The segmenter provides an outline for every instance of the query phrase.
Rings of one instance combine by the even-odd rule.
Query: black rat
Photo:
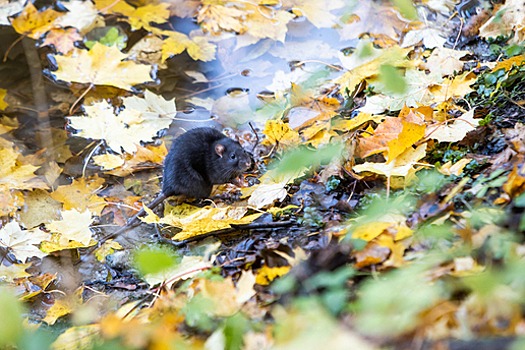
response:
[[[239,181],[239,176],[251,166],[251,158],[238,142],[234,141],[215,129],[208,127],[202,127],[189,130],[175,139],[164,161],[162,191],[147,207],[152,210],[168,197],[175,195],[183,195],[194,198],[199,199],[208,197],[211,193],[213,185]],[[103,242],[112,237],[116,236],[138,222],[138,218],[145,213],[144,207],[138,212],[125,225],[115,232],[103,238],[100,242]]]

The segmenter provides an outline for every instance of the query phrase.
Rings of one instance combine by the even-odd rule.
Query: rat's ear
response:
[[[219,143],[215,145],[215,151],[217,155],[221,158],[222,158],[225,151],[225,146]]]

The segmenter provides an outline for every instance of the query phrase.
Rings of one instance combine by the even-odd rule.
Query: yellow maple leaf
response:
[[[53,73],[58,80],[88,84],[113,86],[125,90],[131,90],[132,86],[138,84],[152,81],[150,74],[152,70],[152,66],[140,64],[127,60],[128,56],[120,51],[117,47],[113,46],[109,47],[96,42],[90,51],[78,49],[73,50],[66,56],[57,55],[55,58],[59,69]]]
[[[74,179],[70,185],[66,185],[60,186],[49,195],[54,199],[62,203],[65,210],[75,209],[81,212],[88,210],[92,212],[96,215],[99,215],[106,204],[104,200],[96,194],[101,188],[105,181],[104,179],[97,176],[90,178],[86,178]]]
[[[9,106],[7,102],[5,100],[6,94],[7,96],[7,90],[5,89],[1,89],[0,87],[0,110],[4,110]]]
[[[333,120],[332,125],[333,130],[347,131],[351,131],[357,128],[370,121],[380,124],[379,123],[386,119],[384,115],[374,115],[367,113],[360,112],[357,116],[351,119],[337,119]]]
[[[28,164],[24,164],[23,160],[19,160],[20,154],[13,148],[2,148],[0,145],[0,184],[12,189],[28,190],[38,188],[44,189],[48,187],[44,182],[37,177],[34,173],[39,167]]]
[[[388,163],[376,163],[368,162],[363,164],[355,165],[352,170],[359,173],[362,172],[370,172],[386,176],[388,178],[395,176],[405,177],[426,154],[426,144],[421,144],[415,149],[409,148],[403,153]]]
[[[267,145],[278,144],[283,148],[291,147],[296,146],[302,142],[297,131],[293,130],[288,124],[278,120],[268,120],[263,131],[266,136],[262,143]]]
[[[287,274],[290,270],[292,266],[270,267],[266,265],[263,265],[263,267],[257,271],[256,279],[256,283],[260,285],[269,285],[275,278],[280,277]]]
[[[83,300],[82,295],[83,288],[78,288],[74,293],[66,295],[62,295],[62,297],[57,298],[51,307],[47,310],[46,315],[42,320],[49,325],[54,325],[58,318],[69,314],[79,307],[81,305]]]
[[[222,5],[222,1],[204,0],[198,12],[197,18],[197,22],[201,24],[202,28],[213,33],[218,33],[222,30],[229,31],[234,31],[240,34],[243,29],[242,20],[245,15],[245,12],[229,5],[228,7]]]
[[[84,107],[88,116],[80,116],[68,117],[71,127],[79,131],[75,135],[87,138],[100,139],[104,140],[113,151],[121,154],[122,150],[129,153],[134,153],[141,142],[151,142],[160,130],[164,129],[169,127],[176,112],[173,100],[167,101],[162,98],[150,92],[146,92],[144,99],[137,97],[124,98],[124,103],[125,109],[115,115],[114,108],[106,101],[95,103],[93,105]]]
[[[478,79],[475,73],[470,72],[466,72],[451,78],[447,78],[443,80],[443,82],[430,88],[431,93],[435,96],[433,101],[438,102],[446,101],[447,99],[456,98],[462,98],[462,97],[474,90],[470,86]]]
[[[22,12],[15,17],[11,19],[11,23],[14,29],[19,33],[34,39],[39,39],[44,34],[52,28],[56,26],[55,20],[64,14],[56,11],[51,8],[48,8],[40,13],[30,0]]]
[[[401,48],[398,46],[394,46],[380,51],[375,55],[373,59],[367,61],[366,58],[362,64],[357,66],[345,67],[350,70],[343,74],[341,77],[337,78],[335,82],[340,84],[343,91],[347,89],[351,92],[353,92],[358,84],[363,80],[377,75],[381,66],[388,65],[399,68],[403,67],[407,68],[413,66],[414,62],[408,60],[406,56],[410,52],[411,48],[405,49]]]
[[[116,8],[112,8],[112,12],[117,12],[127,17],[128,18],[127,22],[131,25],[132,30],[137,30],[143,28],[146,30],[151,31],[152,28],[150,24],[151,22],[161,24],[167,22],[170,16],[169,5],[168,3],[160,3],[156,4],[149,4],[135,8],[131,6],[123,6]]]
[[[59,233],[64,240],[65,244],[69,243],[69,241],[76,241],[86,246],[90,243],[92,234],[90,226],[93,220],[91,212],[88,210],[81,212],[74,209],[70,210],[65,210],[61,212],[62,218],[61,220],[54,220],[47,224],[46,223],[46,228],[53,233]]]
[[[189,37],[184,34],[177,32],[162,31],[159,34],[167,36],[162,45],[162,62],[163,62],[170,57],[182,53],[185,49],[193,60],[210,61],[215,58],[216,49],[216,45],[209,42],[209,40],[204,37],[200,36]]]
[[[183,240],[213,231],[229,228],[231,224],[237,225],[250,223],[263,214],[261,213],[252,214],[244,216],[249,209],[245,207],[237,208],[216,208],[206,207],[197,209],[185,206],[178,209],[175,207],[176,210],[183,210],[183,212],[177,211],[170,213],[158,221],[163,223],[183,229],[172,238],[175,240]],[[187,214],[189,209],[189,214],[184,216],[185,212]]]
[[[513,68],[514,66],[519,67],[525,64],[525,54],[521,54],[523,55],[518,55],[504,60],[497,63],[493,69],[492,68],[492,72],[494,72],[500,69],[504,69],[505,73],[506,72]]]

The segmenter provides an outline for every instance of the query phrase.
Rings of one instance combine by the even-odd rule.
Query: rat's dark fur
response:
[[[207,127],[202,127],[189,130],[174,140],[169,152],[164,161],[163,180],[162,192],[148,205],[148,209],[153,209],[168,197],[175,195],[182,195],[198,199],[205,198],[210,195],[214,184],[223,184],[237,180],[240,175],[250,167],[251,159],[239,143],[227,137],[215,129]],[[145,213],[144,207],[128,221],[126,225],[110,235],[103,238],[100,243],[123,232],[138,222],[138,218]]]
[[[214,184],[224,184],[235,179],[248,169],[251,163],[250,158],[238,142],[234,141],[215,129],[204,127],[190,130],[176,139],[173,143],[164,163],[163,182],[162,192],[166,197],[181,194],[195,198],[205,198],[209,196]]]

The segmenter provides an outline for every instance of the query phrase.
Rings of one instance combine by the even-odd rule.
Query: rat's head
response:
[[[228,138],[224,138],[214,143],[213,151],[213,155],[214,159],[212,163],[212,167],[210,173],[210,178],[213,183],[217,184],[229,182],[233,180],[251,167],[251,158],[247,152],[242,147],[239,143]]]

